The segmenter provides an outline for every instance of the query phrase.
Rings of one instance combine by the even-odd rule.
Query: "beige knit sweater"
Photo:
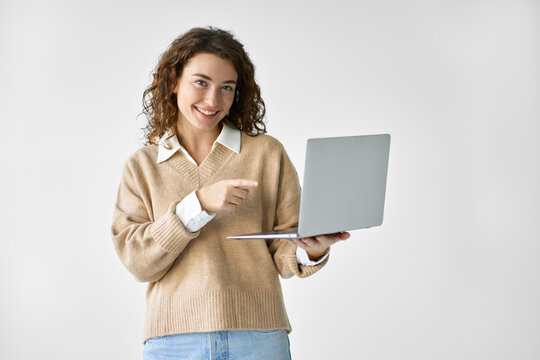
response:
[[[285,309],[278,273],[285,278],[293,276],[306,277],[318,271],[327,261],[315,266],[302,266],[297,263],[295,246],[282,240],[237,240],[225,239],[229,235],[279,229],[295,226],[298,220],[300,189],[297,174],[282,145],[268,134],[251,137],[242,132],[241,149],[239,155],[219,143],[198,168],[179,151],[163,163],[157,164],[158,147],[146,146],[135,152],[127,161],[123,171],[113,218],[112,235],[115,248],[120,259],[137,280],[149,283],[146,294],[147,310],[144,339],[170,334],[238,329],[291,329]],[[234,212],[221,212],[197,233],[188,233],[175,214],[176,204],[193,190],[221,180],[239,178],[258,180],[259,185]]]

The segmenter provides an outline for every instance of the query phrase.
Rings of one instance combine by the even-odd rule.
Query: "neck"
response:
[[[190,149],[191,150],[197,152],[206,149],[210,149],[220,133],[222,128],[221,124],[216,125],[215,127],[209,130],[201,130],[194,127],[189,124],[186,125],[186,122],[178,121],[176,127],[177,138],[180,143],[187,151],[191,153]]]

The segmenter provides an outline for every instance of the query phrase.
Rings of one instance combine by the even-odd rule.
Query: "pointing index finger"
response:
[[[232,179],[234,180],[230,180],[229,184],[235,187],[243,187],[254,188],[258,186],[258,182],[254,180],[244,179]]]

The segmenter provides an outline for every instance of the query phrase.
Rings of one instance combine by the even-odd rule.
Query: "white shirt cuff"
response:
[[[211,220],[215,217],[215,214],[211,215],[202,209],[199,201],[196,195],[196,191],[193,191],[177,204],[175,213],[184,226],[188,232],[197,232],[203,227]]]
[[[310,260],[308,255],[306,251],[300,247],[297,247],[296,254],[297,262],[302,265],[307,266],[314,266],[319,264],[325,260],[328,257],[329,253],[326,254],[317,260],[315,261]]]

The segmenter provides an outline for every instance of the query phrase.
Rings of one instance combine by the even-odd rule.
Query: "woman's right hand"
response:
[[[245,200],[249,193],[249,188],[255,188],[259,185],[257,181],[244,179],[233,179],[229,180],[223,180],[203,187],[195,192],[201,205],[202,209],[208,212],[215,212],[223,210],[234,210]]]

